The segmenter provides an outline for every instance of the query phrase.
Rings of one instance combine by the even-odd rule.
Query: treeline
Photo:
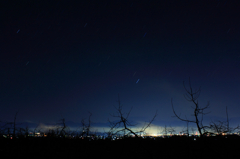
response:
[[[182,132],[188,136],[189,136],[190,132],[189,123],[194,123],[196,126],[199,134],[201,138],[206,135],[221,134],[230,134],[234,132],[239,132],[240,126],[231,127],[229,121],[227,107],[226,108],[226,121],[212,121],[207,125],[203,125],[203,117],[209,113],[205,111],[209,108],[209,101],[204,107],[200,107],[198,100],[201,90],[200,88],[194,91],[191,85],[190,78],[189,79],[189,88],[187,88],[183,81],[183,85],[186,92],[185,99],[193,104],[193,113],[194,119],[188,119],[186,115],[184,119],[174,111],[173,99],[171,99],[171,103],[173,112],[175,117],[182,121],[186,123],[186,129]],[[91,137],[99,137],[98,132],[91,131],[92,123],[91,119],[92,113],[89,112],[89,116],[87,120],[83,119],[81,121],[81,131],[72,131],[66,124],[65,118],[61,118],[57,124],[55,128],[52,128],[47,131],[42,131],[41,128],[37,127],[33,130],[31,132],[27,126],[25,128],[19,127],[19,123],[16,122],[18,111],[17,111],[12,122],[7,122],[1,126],[0,131],[1,137],[7,138],[28,137],[34,136],[53,137],[63,137],[61,138],[70,137]],[[111,116],[117,119],[114,122],[108,119],[109,125],[109,130],[103,134],[108,137],[118,136],[120,139],[120,135],[125,136],[130,136],[132,135],[137,138],[143,135],[146,135],[146,131],[151,125],[157,115],[157,111],[153,116],[151,120],[147,123],[138,131],[134,131],[134,126],[128,119],[132,109],[127,113],[122,112],[122,105],[118,94],[118,107],[116,107],[116,114],[111,114]],[[167,128],[165,124],[164,130],[161,132],[164,134],[170,133],[172,136],[175,131],[175,129],[171,126]]]

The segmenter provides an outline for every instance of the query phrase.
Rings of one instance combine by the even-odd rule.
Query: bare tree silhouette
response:
[[[189,123],[190,122],[186,121],[187,127],[182,129],[182,131],[185,135],[186,133],[189,138]]]
[[[16,138],[16,119],[18,112],[19,111],[17,111],[14,117],[13,128],[13,138]]]
[[[175,127],[174,129],[171,125],[168,129],[168,131],[170,134],[171,136],[175,131],[176,133]]]
[[[92,124],[91,119],[92,113],[90,112],[89,111],[88,124],[85,122],[85,119],[82,119],[81,124],[82,122],[82,136],[86,135],[87,136],[91,135],[90,134],[91,122]]]
[[[19,111],[17,111],[14,116],[14,118],[13,122],[8,122],[7,121],[6,126],[9,125],[11,126],[7,128],[7,133],[9,138],[11,134],[14,140],[16,137],[17,131],[21,130],[18,128],[17,129],[17,125],[20,125],[16,123],[17,116]],[[12,130],[13,131],[10,130],[11,128]]]
[[[194,92],[191,86],[190,77],[189,80],[189,90],[188,90],[183,81],[183,85],[187,93],[184,96],[186,100],[193,103],[195,105],[192,108],[194,109],[193,114],[193,116],[196,118],[193,120],[188,120],[186,117],[185,119],[180,117],[180,115],[177,115],[174,109],[173,105],[173,101],[171,98],[171,103],[173,112],[175,116],[173,117],[177,117],[179,120],[187,122],[195,123],[197,127],[198,131],[200,135],[200,137],[202,137],[204,132],[206,132],[206,128],[208,128],[208,126],[203,126],[202,122],[203,120],[203,115],[205,115],[209,113],[210,112],[206,113],[204,111],[209,108],[209,101],[205,107],[201,108],[198,103],[198,100],[197,100],[200,94],[201,90],[200,88]],[[201,114],[201,118],[199,117]]]
[[[161,134],[166,135],[168,134],[168,129],[166,125],[165,125],[162,131],[161,130]]]
[[[140,131],[133,131],[131,127],[134,126],[136,126],[136,124],[133,124],[128,121],[128,118],[130,113],[132,109],[132,107],[130,110],[125,116],[123,112],[122,111],[122,107],[119,96],[118,94],[118,108],[116,108],[117,112],[117,115],[111,114],[110,115],[114,117],[119,118],[119,121],[115,122],[111,122],[108,118],[108,120],[110,124],[110,129],[108,134],[110,135],[114,135],[119,133],[122,132],[126,135],[132,134],[136,136],[134,137],[139,137],[138,133],[139,134],[144,133],[147,128],[150,127],[151,124],[157,115],[157,111],[151,121],[146,125],[142,127]]]
[[[171,136],[175,131],[176,133],[176,129],[174,127],[170,126],[168,127],[165,125],[160,133],[164,135],[165,137],[169,132]]]
[[[240,129],[240,126],[239,125],[235,127],[234,128],[229,126],[229,121],[227,107],[226,105],[226,117],[227,117],[226,121],[221,121],[219,120],[215,122],[211,121],[209,125],[209,129],[216,133],[220,134],[227,133],[231,133],[235,131],[236,130]]]
[[[68,127],[66,125],[65,118],[62,117],[60,120],[60,123],[57,124],[62,125],[56,129],[60,129],[59,134],[61,137],[66,138],[64,137],[68,134],[66,130]]]
[[[231,133],[236,130],[240,129],[240,126],[239,125],[233,128],[234,127],[230,127],[229,122],[228,114],[227,107],[226,105],[226,114],[227,118],[226,125],[226,129],[225,133]]]

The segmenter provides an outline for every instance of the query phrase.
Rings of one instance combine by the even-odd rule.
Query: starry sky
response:
[[[163,125],[176,127],[180,131],[186,124],[173,117],[171,102],[172,97],[175,110],[182,118],[186,115],[188,119],[193,118],[193,105],[184,98],[185,90],[183,86],[183,80],[187,87],[189,76],[194,90],[201,87],[201,93],[198,99],[202,108],[210,101],[210,114],[205,116],[203,121],[206,125],[212,120],[226,120],[226,105],[228,109],[228,113],[231,127],[240,123],[239,113],[240,91],[240,30],[239,13],[240,3],[236,0],[222,0],[200,1],[179,0],[159,1],[151,0],[147,1],[141,0],[116,0],[56,1],[29,1],[1,1],[1,15],[0,35],[1,39],[0,56],[0,70],[1,74],[0,95],[0,118],[1,122],[12,122],[15,114],[18,110],[17,122],[33,127],[39,124],[43,126],[58,124],[60,118],[65,118],[69,127],[74,128],[81,126],[81,120],[88,118],[90,112],[92,113],[91,120],[93,125],[99,132],[108,129],[108,119],[117,120],[110,115],[116,112],[118,93],[122,104],[123,112],[127,113],[132,108],[129,120],[139,126],[145,122],[149,122],[157,111],[158,114],[149,130],[155,133],[160,132]]]

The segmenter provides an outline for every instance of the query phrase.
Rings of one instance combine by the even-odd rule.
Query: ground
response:
[[[198,159],[202,158],[206,159],[221,158],[232,158],[230,159],[238,158],[238,151],[240,147],[238,144],[240,140],[240,137],[234,138],[212,138],[208,138],[201,140],[198,137],[196,141],[192,138],[179,137],[175,138],[171,138],[163,139],[158,138],[152,139],[138,139],[134,138],[114,141],[108,140],[98,140],[92,141],[72,139],[52,139],[44,138],[22,139],[11,140],[9,139],[2,139],[0,143],[2,148],[0,149],[2,157],[8,157],[41,158],[45,157],[50,158],[57,158],[61,157],[68,158],[94,158],[98,157],[122,159],[134,158],[141,159],[151,159],[178,158],[185,158]]]

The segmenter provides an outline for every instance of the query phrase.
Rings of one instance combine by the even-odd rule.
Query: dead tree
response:
[[[180,117],[180,115],[177,115],[175,111],[173,106],[173,102],[171,98],[171,103],[174,115],[176,115],[173,117],[177,117],[179,120],[187,122],[195,123],[197,127],[198,131],[200,135],[200,137],[202,137],[204,132],[206,132],[206,130],[207,126],[203,126],[202,122],[203,120],[203,115],[205,115],[209,113],[210,112],[206,113],[204,111],[209,108],[209,101],[206,106],[202,108],[199,105],[198,100],[197,100],[200,94],[201,90],[200,88],[194,92],[191,86],[190,79],[189,77],[189,90],[188,90],[183,81],[183,85],[187,93],[184,96],[187,101],[192,102],[194,106],[192,108],[194,109],[193,114],[193,115],[195,119],[191,120],[185,119]],[[201,118],[199,117],[201,114]]]
[[[223,121],[219,121],[215,122],[211,121],[209,125],[210,130],[218,134],[222,134],[226,129],[225,123]]]
[[[124,132],[124,135],[128,135],[131,134],[135,136],[135,137],[139,137],[138,133],[144,133],[147,128],[150,127],[151,124],[155,118],[157,114],[157,111],[156,113],[152,119],[147,125],[142,127],[140,131],[136,131],[136,132],[131,129],[132,126],[136,126],[136,124],[131,124],[128,120],[129,115],[132,109],[132,107],[130,110],[125,116],[123,112],[122,111],[122,107],[119,96],[118,94],[118,108],[116,108],[117,112],[117,115],[116,115],[109,114],[113,117],[119,118],[119,121],[115,122],[111,122],[108,118],[108,120],[110,124],[110,129],[108,134],[114,135],[120,133],[120,132]]]
[[[186,133],[188,138],[189,136],[189,123],[190,122],[186,121],[187,127],[184,129],[183,127],[182,131],[185,135]],[[186,119],[187,119],[187,118],[186,117]]]
[[[166,136],[169,132],[171,136],[174,132],[176,132],[175,128],[171,126],[167,127],[166,124],[161,132],[161,134],[165,135]]]
[[[61,118],[60,121],[61,122],[57,124],[61,125],[61,126],[57,128],[60,129],[59,134],[60,136],[65,137],[66,134],[67,136],[66,128],[67,130],[66,121],[65,123],[65,118]]]
[[[16,119],[18,112],[19,111],[17,111],[14,117],[13,128],[13,138],[17,137],[16,136]]]
[[[87,136],[91,135],[90,134],[91,122],[90,118],[91,120],[92,113],[89,112],[88,124],[87,125],[85,121],[83,118],[81,122],[82,124],[82,136],[86,135]]]
[[[176,133],[175,127],[174,129],[171,125],[168,129],[168,131],[170,134],[171,136],[175,131]]]
[[[5,125],[1,125],[0,132],[1,137],[5,132],[6,131],[6,127],[8,123],[3,124]]]
[[[161,130],[161,134],[166,135],[167,135],[168,131],[168,129],[166,125],[165,125],[162,131]]]
[[[233,128],[229,126],[229,121],[228,116],[227,105],[226,107],[226,114],[227,118],[226,125],[226,132],[224,133],[231,133],[235,131],[235,130],[239,130],[240,128],[240,126],[239,125]]]
[[[24,134],[27,139],[29,136],[29,129],[28,125],[27,125],[24,130],[25,133]]]
[[[195,130],[192,126],[191,129],[192,135],[196,134],[195,133]]]
[[[216,122],[211,121],[209,125],[209,127],[212,131],[217,133],[220,134],[227,133],[231,133],[235,131],[236,130],[240,129],[240,126],[239,125],[233,128],[229,126],[229,121],[228,116],[227,105],[226,107],[226,116],[227,118],[225,122],[223,121],[219,121],[219,120]]]
[[[14,117],[14,121],[12,122],[8,122],[7,125],[11,125],[12,128],[8,128],[8,135],[10,135],[10,129],[14,130],[12,132],[12,137],[15,138],[16,138],[16,131],[18,130],[16,126],[18,125],[16,122],[17,115],[19,111],[17,111]]]

